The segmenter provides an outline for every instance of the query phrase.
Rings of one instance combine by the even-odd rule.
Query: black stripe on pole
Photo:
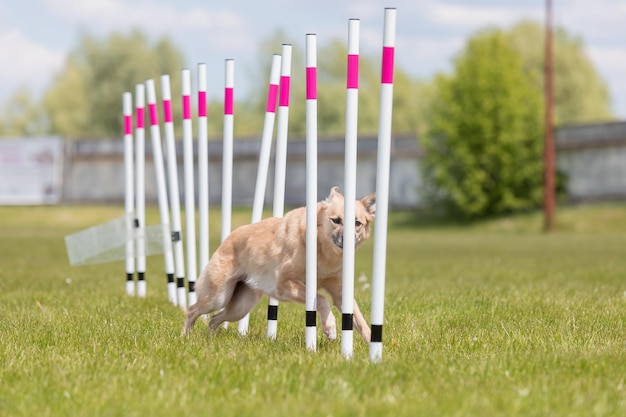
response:
[[[139,228],[140,227],[140,223],[138,218],[135,218],[134,221],[135,228]]]
[[[267,320],[272,320],[276,321],[277,320],[278,312],[278,306],[276,305],[268,305],[267,316]]]
[[[195,281],[189,281],[188,283],[189,289],[189,293],[191,293],[195,292]]]
[[[181,240],[181,235],[180,231],[173,231],[172,230],[171,235],[172,242],[177,242]]]
[[[138,274],[138,281],[144,281],[145,279],[144,272],[140,272],[136,273]]]
[[[184,288],[184,277],[178,277],[177,280],[177,287],[182,288],[180,287]]]
[[[168,273],[167,276],[167,282],[169,283],[173,283],[174,281],[174,274],[170,273]]]
[[[316,325],[316,312],[315,310],[311,311],[306,310],[306,327],[315,327]]]
[[[342,330],[353,330],[353,314],[349,313],[343,313],[342,316]]]
[[[382,338],[383,326],[381,325],[376,325],[372,324],[371,329],[371,342],[382,342]]]
[[[127,273],[127,281],[133,281],[133,273]]]

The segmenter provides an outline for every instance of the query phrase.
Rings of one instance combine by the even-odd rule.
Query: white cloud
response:
[[[41,86],[48,81],[49,75],[59,70],[63,63],[66,54],[62,51],[51,49],[32,41],[19,31],[14,29],[0,34],[0,62],[4,63],[0,67],[0,78],[13,84],[25,84],[34,81]]]
[[[510,7],[469,6],[457,4],[445,3],[438,2],[432,3],[425,9],[425,16],[431,23],[462,30],[472,30],[489,25],[502,26],[507,26],[524,18],[539,18],[539,8],[526,9]]]
[[[78,2],[74,0],[44,0],[45,5],[53,12],[65,20],[77,26],[84,26],[101,33],[107,33],[113,30],[123,30],[132,27],[138,27],[154,36],[161,36],[166,34],[173,37],[177,37],[182,34],[202,37],[214,47],[223,50],[241,47],[246,37],[251,38],[247,30],[248,26],[244,17],[227,9],[213,10],[199,7],[185,8],[183,3],[156,4],[152,2],[142,1],[129,2],[122,0],[91,0]]]

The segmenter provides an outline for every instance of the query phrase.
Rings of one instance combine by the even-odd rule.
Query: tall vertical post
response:
[[[166,149],[168,180],[172,222],[171,238],[173,243],[175,271],[176,275],[177,299],[178,305],[181,309],[186,310],[187,304],[187,297],[184,280],[185,273],[183,247],[181,232],[180,198],[178,182],[178,172],[174,133],[174,129],[171,98],[170,76],[167,74],[161,75],[161,89],[163,105]]]
[[[197,67],[197,81],[198,85],[197,100],[198,124],[198,193],[199,225],[199,271],[202,271],[207,265],[209,261],[209,189],[208,162],[208,132],[207,109],[207,75],[206,64],[200,63]]]
[[[165,270],[167,279],[167,291],[168,299],[172,304],[177,305],[176,286],[174,279],[174,264],[169,213],[169,207],[165,175],[164,161],[156,100],[155,85],[153,79],[146,80],[146,87],[150,125],[150,130],[153,152],[153,161],[156,175],[158,203],[160,216],[160,220],[162,228]]]
[[[135,243],[134,236],[134,226],[133,222],[134,216],[134,182],[133,141],[132,104],[132,94],[126,91],[123,95],[123,111],[124,133],[124,155],[125,177],[125,201],[126,223],[126,261],[125,265],[126,271],[126,293],[131,296],[135,296],[135,285],[133,276],[135,267],[134,253],[134,247]]]
[[[544,75],[545,81],[545,89],[544,93],[545,105],[544,158],[544,231],[549,232],[554,231],[554,220],[556,201],[555,149],[554,138],[554,118],[553,113],[554,109],[553,76],[553,41],[552,18],[552,4],[551,0],[546,0],[545,57]]]
[[[377,174],[376,187],[376,216],[374,240],[372,291],[370,359],[374,363],[382,360],[382,336],[384,313],[384,298],[386,274],[386,262],[390,164],[393,94],[394,59],[395,51],[396,19],[396,8],[386,8],[384,12],[384,26],[381,77],[380,105],[378,136]]]
[[[196,303],[195,283],[197,276],[196,230],[195,221],[195,195],[193,141],[192,123],[191,114],[191,75],[188,69],[181,70],[182,90],[182,97],[183,119],[182,123],[183,135],[183,163],[184,185],[185,218],[186,230],[188,293],[188,302],[191,306]]]
[[[280,75],[281,55],[274,54],[272,58],[270,77],[267,98],[266,108],[257,175],[255,191],[253,202],[252,217],[251,223],[255,223],[262,220],[263,209],[269,165],[274,124]],[[249,321],[249,314],[239,321],[238,327],[239,333],[243,335],[247,334]]]
[[[225,79],[224,102],[223,131],[223,150],[222,173],[222,195],[221,210],[222,214],[221,229],[221,240],[222,242],[227,238],[231,231],[232,205],[232,187],[233,165],[233,141],[234,119],[234,68],[235,62],[232,58],[225,61]]]
[[[306,57],[305,61],[306,69],[306,183],[306,280],[305,301],[306,317],[305,342],[307,350],[316,351],[317,339],[316,317],[317,277],[317,49],[316,34],[306,34]]]
[[[147,290],[145,278],[146,266],[145,214],[145,110],[145,88],[144,84],[137,84],[135,92],[136,121],[135,138],[135,182],[136,214],[135,218],[136,238],[137,288],[137,295],[142,298],[146,297]]]
[[[344,175],[344,214],[343,247],[342,303],[342,353],[346,359],[351,359],[353,352],[353,311],[354,289],[355,237],[356,230],[355,221],[356,180],[357,168],[357,139],[358,117],[359,37],[360,21],[356,19],[349,19],[348,40],[346,110],[345,154]]]
[[[288,128],[291,64],[292,46],[288,44],[283,44],[281,51],[281,67],[280,76],[278,118],[275,159],[274,187],[273,216],[282,218],[284,214],[285,184]],[[278,300],[269,297],[267,317],[268,321],[267,323],[266,336],[275,340],[277,333]]]

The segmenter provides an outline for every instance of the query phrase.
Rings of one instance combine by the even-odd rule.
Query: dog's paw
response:
[[[323,327],[323,332],[326,337],[330,340],[336,340],[337,336],[337,333],[335,325],[330,327]]]

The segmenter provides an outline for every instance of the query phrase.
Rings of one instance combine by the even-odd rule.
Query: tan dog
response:
[[[189,307],[182,334],[188,334],[199,316],[221,310],[210,318],[209,328],[215,330],[225,321],[236,322],[249,313],[262,295],[266,294],[280,301],[305,303],[306,231],[306,207],[290,210],[283,218],[268,218],[262,221],[236,228],[215,252],[196,283],[197,303]],[[342,262],[344,198],[337,187],[333,187],[327,199],[317,204],[317,259],[318,290],[324,289],[329,293],[335,306],[341,311],[342,293]],[[357,248],[370,234],[369,227],[375,216],[375,193],[356,201],[355,238]],[[336,323],[329,304],[325,297],[317,293],[317,306],[324,334],[331,339],[336,339]],[[369,343],[371,334],[370,329],[354,300],[353,326]]]

